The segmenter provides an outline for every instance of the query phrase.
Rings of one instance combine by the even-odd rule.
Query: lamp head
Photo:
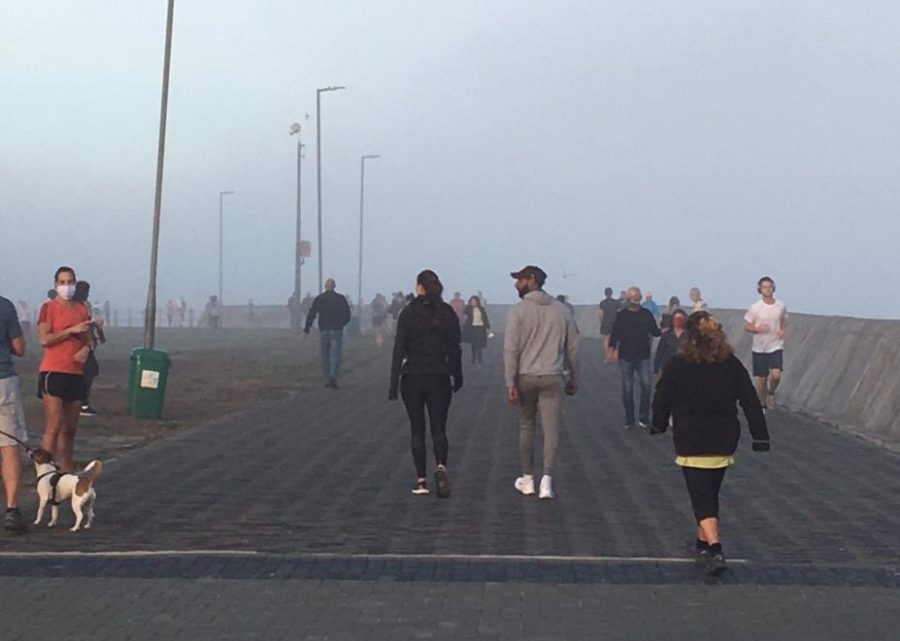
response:
[[[290,136],[291,135],[295,135],[300,133],[301,131],[301,126],[300,124],[295,122],[291,124],[289,131]]]

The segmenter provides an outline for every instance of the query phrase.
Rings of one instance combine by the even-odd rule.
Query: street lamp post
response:
[[[361,158],[360,198],[359,244],[358,286],[358,306],[360,318],[361,318],[363,305],[362,288],[363,260],[363,243],[364,221],[365,165],[367,160],[380,158],[380,155],[363,155]]]
[[[322,248],[323,244],[322,215],[322,177],[321,160],[322,156],[321,131],[321,95],[323,92],[343,90],[345,86],[331,86],[317,89],[316,96],[316,114],[317,136],[316,146],[317,162],[317,237],[318,263],[318,292],[322,294],[323,288],[323,253]]]
[[[295,264],[294,293],[295,299],[299,302],[301,295],[302,288],[301,275],[302,277],[301,268],[304,263],[304,259],[301,253],[302,229],[301,230],[302,216],[302,201],[301,197],[303,149],[305,146],[300,140],[301,128],[300,123],[293,123],[290,128],[290,135],[297,135],[297,151],[296,206],[296,227],[295,250]]]
[[[234,194],[233,191],[228,190],[219,192],[219,260],[218,283],[218,301],[219,305],[224,305],[223,300],[223,241],[224,237],[223,228],[223,202],[224,196]]]
[[[174,7],[174,0],[169,0],[167,14],[162,92],[158,145],[158,154],[156,180],[150,267],[148,294],[144,323],[144,348],[149,349],[154,349],[155,337],[157,290],[157,273],[163,175],[164,165],[166,133],[168,95],[171,55]]]

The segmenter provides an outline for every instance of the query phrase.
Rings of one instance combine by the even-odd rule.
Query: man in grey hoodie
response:
[[[523,474],[515,480],[515,488],[524,495],[534,495],[533,464],[534,438],[536,419],[539,410],[544,439],[543,474],[539,489],[539,498],[553,499],[552,476],[556,458],[562,392],[573,396],[577,391],[577,359],[578,333],[568,309],[561,303],[542,290],[547,274],[537,266],[527,266],[520,271],[511,273],[521,300],[508,314],[504,344],[505,381],[509,403],[520,407],[519,428],[519,450]],[[568,381],[563,381],[566,369],[570,372]]]

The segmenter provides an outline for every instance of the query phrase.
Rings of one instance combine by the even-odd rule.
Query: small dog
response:
[[[47,527],[54,527],[57,523],[59,503],[70,498],[73,511],[76,517],[75,525],[71,528],[72,532],[79,531],[84,519],[84,529],[90,529],[94,516],[93,506],[96,498],[96,493],[93,486],[102,469],[102,462],[98,460],[91,461],[82,471],[75,473],[62,473],[54,462],[51,454],[47,450],[39,449],[29,453],[36,466],[39,506],[34,525],[40,525],[47,504],[51,505],[51,518]]]

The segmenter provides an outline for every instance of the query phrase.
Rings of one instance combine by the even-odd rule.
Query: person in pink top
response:
[[[74,439],[82,402],[86,396],[84,365],[90,355],[91,335],[90,331],[91,325],[90,315],[83,303],[74,301],[76,278],[74,270],[70,267],[62,266],[55,273],[55,290],[58,296],[42,305],[38,320],[38,337],[44,353],[39,370],[38,397],[43,399],[45,414],[45,429],[42,441],[42,448],[49,451],[64,472],[72,471]]]
[[[466,303],[462,298],[460,292],[455,292],[453,298],[448,302],[457,316],[461,324],[465,321]]]

